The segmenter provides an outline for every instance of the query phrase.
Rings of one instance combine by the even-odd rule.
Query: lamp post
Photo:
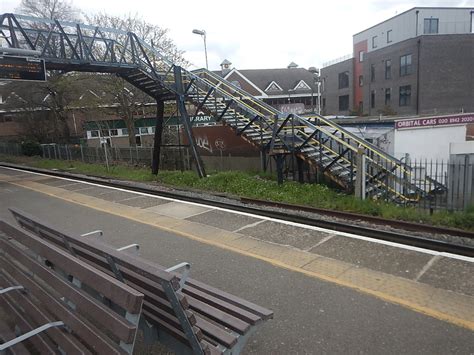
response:
[[[317,86],[317,90],[318,110],[318,115],[322,114],[321,113],[321,94],[320,89],[321,83],[320,70],[314,67],[311,67],[307,70],[309,71],[313,74],[314,84],[315,82]],[[312,89],[312,108],[313,114],[314,112],[313,92],[313,90]]]
[[[208,61],[207,52],[206,35],[206,31],[204,30],[193,29],[192,33],[195,34],[199,35],[203,37],[204,45],[205,55],[206,65],[206,69],[208,69]]]
[[[291,107],[291,93],[295,92],[295,90],[293,89],[288,89],[288,113],[292,113],[291,110],[292,110]]]
[[[317,97],[318,101],[318,115],[321,115],[321,79],[322,78],[318,77],[317,85],[318,93]]]

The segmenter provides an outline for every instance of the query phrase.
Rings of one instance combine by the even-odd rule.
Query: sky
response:
[[[185,51],[184,57],[192,63],[191,69],[205,66],[204,47],[202,37],[192,33],[193,29],[206,30],[209,69],[216,70],[224,59],[228,59],[238,69],[284,68],[291,62],[295,62],[301,67],[307,68],[312,66],[320,68],[324,63],[351,53],[352,49],[352,35],[393,16],[416,6],[435,6],[474,7],[474,0],[417,1],[395,0],[339,0],[325,1],[283,0],[279,1],[261,0],[222,0],[218,1],[202,0],[152,0],[75,0],[71,3],[86,13],[103,12],[114,15],[137,14],[145,20],[169,30],[169,36],[181,50]],[[0,0],[0,13],[14,12],[20,0]]]

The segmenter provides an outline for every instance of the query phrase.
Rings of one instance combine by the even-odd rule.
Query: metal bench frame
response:
[[[146,343],[152,343],[158,341],[167,345],[179,353],[191,353],[200,354],[205,353],[238,354],[242,351],[249,338],[265,320],[273,318],[273,312],[249,302],[189,278],[191,265],[187,262],[183,262],[168,268],[153,263],[143,262],[135,257],[140,247],[136,244],[132,244],[116,249],[101,243],[99,238],[92,238],[93,235],[102,236],[103,232],[99,230],[76,237],[68,235],[24,212],[16,209],[10,209],[19,225],[45,239],[51,239],[74,254],[77,247],[79,251],[83,246],[93,244],[97,246],[104,257],[104,251],[110,269],[119,280],[125,281],[120,274],[121,265],[134,262],[145,270],[152,268],[173,278],[176,285],[170,290],[176,302],[171,302],[184,330],[189,329],[185,332],[188,342],[192,345],[191,349],[168,333],[151,324],[147,321],[146,316],[141,318],[140,327],[144,333]],[[186,297],[191,297],[197,302],[203,303],[203,297],[209,297],[208,305],[217,307],[217,311],[225,317],[235,318],[236,313],[242,313],[242,319],[252,319],[244,322],[249,324],[244,330],[240,329],[239,333],[227,327],[227,332],[237,340],[227,347],[220,343],[209,343],[198,336],[201,332],[194,320],[193,311],[187,307],[183,308],[178,299],[182,300],[186,303]],[[225,303],[224,309],[215,304],[221,301]],[[225,307],[234,308],[229,311]],[[153,275],[147,275],[155,279]],[[202,290],[206,294],[200,294]],[[219,324],[225,324],[222,320]]]

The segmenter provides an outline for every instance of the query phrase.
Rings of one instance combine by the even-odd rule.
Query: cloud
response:
[[[194,28],[207,30],[208,53],[210,69],[218,69],[221,61],[226,58],[238,68],[269,68],[286,67],[292,60],[303,67],[315,66],[319,67],[325,62],[350,53],[352,49],[352,35],[395,15],[417,5],[410,0],[344,0],[320,2],[316,1],[294,0],[285,2],[245,0],[223,2],[182,0],[178,2],[136,0],[132,2],[109,0],[76,0],[74,4],[87,12],[105,11],[117,15],[132,13],[138,13],[148,21],[169,29],[169,34],[180,49],[186,51],[185,57],[198,67],[205,66],[202,38],[191,33]],[[474,0],[441,1],[435,0],[418,5],[425,6],[474,6]],[[2,0],[0,6],[0,13],[12,11],[20,1]]]

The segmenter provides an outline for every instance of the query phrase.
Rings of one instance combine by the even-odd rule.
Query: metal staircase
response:
[[[39,57],[45,59],[47,68],[54,70],[115,73],[152,97],[162,100],[177,99],[181,104],[181,112],[185,117],[184,123],[192,139],[192,134],[184,103],[192,104],[196,112],[204,111],[215,116],[217,120],[233,128],[235,132],[270,155],[294,154],[299,158],[307,162],[341,186],[349,190],[353,188],[358,170],[365,172],[365,190],[366,196],[377,196],[403,203],[415,201],[428,192],[421,189],[415,183],[409,166],[322,116],[303,117],[292,114],[284,114],[217,75],[205,69],[190,71],[176,65],[162,55],[158,49],[152,47],[140,39],[133,33],[87,25],[54,21],[4,13],[0,18],[0,35],[6,38],[8,47],[37,51]]]

